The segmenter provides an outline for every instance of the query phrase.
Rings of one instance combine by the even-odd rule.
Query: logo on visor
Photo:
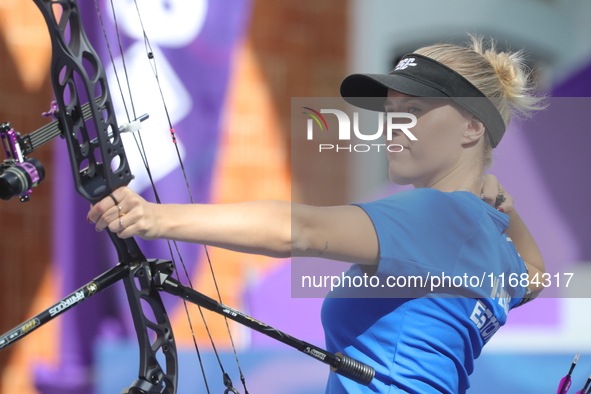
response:
[[[415,66],[418,64],[414,63],[415,59],[416,58],[404,58],[406,59],[402,59],[395,68],[394,71],[398,70],[402,70],[407,68],[410,66]]]

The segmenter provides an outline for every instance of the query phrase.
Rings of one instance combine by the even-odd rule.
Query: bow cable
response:
[[[135,5],[142,30],[147,56],[154,74],[168,124],[172,141],[174,145],[191,203],[194,204],[194,200],[183,161],[180,153],[172,124],[161,86],[154,54],[145,30],[137,2],[133,0]],[[227,388],[226,392],[238,393],[232,386],[231,380],[225,371],[201,307],[197,306],[223,376],[224,384]],[[127,86],[132,113],[135,119],[135,108],[125,61],[123,49],[113,2],[110,0],[118,43]],[[107,36],[99,6],[96,0],[94,0],[103,33],[119,89],[126,114],[129,122],[130,118],[123,91]],[[148,162],[142,138],[140,133],[136,136],[135,132],[132,134],[150,181],[157,203],[161,204]],[[207,392],[210,392],[193,326],[188,310],[187,302],[183,298],[183,303],[193,341],[199,361]],[[227,318],[224,316],[225,323],[245,393],[248,394],[244,377]],[[219,301],[222,302],[221,296],[208,250],[206,245],[203,245],[214,284]],[[184,262],[176,241],[171,241],[174,245],[190,288],[193,288],[189,273]],[[173,265],[176,266],[169,239],[167,241]],[[179,274],[177,270],[177,279]]]
[[[128,121],[130,121],[129,113],[117,69],[106,32],[101,13],[97,0],[94,0],[99,20],[104,37],[107,44],[107,50],[109,54],[124,108]],[[157,203],[161,204],[161,201],[154,182],[145,151],[141,135],[139,144],[135,134],[136,133],[132,133],[135,143],[148,176]],[[206,376],[200,351],[196,339],[193,326],[185,300],[183,300],[184,307],[193,341],[207,393],[211,393]],[[135,118],[135,109],[129,81],[129,77],[127,72],[124,53],[122,46],[117,22],[116,15],[112,1],[111,6],[115,23],[117,39],[118,39],[120,53],[125,72],[125,79],[128,89],[133,114]],[[175,261],[174,255],[169,241],[167,241],[169,251],[173,267],[177,265]],[[185,263],[181,260],[183,267],[185,267]],[[206,330],[209,331],[206,325]]]
[[[134,0],[134,3],[144,38],[144,43],[148,59],[149,59],[160,94],[168,122],[172,140],[174,144],[179,162],[189,195],[191,204],[194,204],[194,200],[182,158],[178,146],[175,135],[175,131],[170,118],[168,108],[165,101],[161,86],[156,62],[152,48],[143,23],[137,0]],[[243,385],[246,394],[248,393],[244,376],[241,367],[229,325],[227,317],[223,316],[237,365],[241,381]],[[214,284],[217,294],[219,302],[223,303],[208,250],[207,246],[203,245]],[[225,376],[224,378],[226,386],[230,389],[231,382],[227,381],[228,377],[224,370],[212,339],[210,331],[207,329],[207,333],[211,340],[212,345],[221,368]],[[183,266],[190,287],[193,288],[190,278],[183,262]],[[182,263],[182,258],[175,241],[175,246]],[[198,309],[204,319],[203,313],[201,308]],[[207,328],[207,324],[205,320],[204,323]],[[112,5],[114,0],[110,0]]]
[[[107,36],[99,6],[97,0],[94,0],[94,2],[97,13],[102,31],[104,37],[108,52],[115,76],[117,83],[122,99],[122,101],[128,122],[132,121],[131,120],[127,106],[122,89],[117,70],[112,53],[109,41]],[[133,112],[135,113],[135,109]]]

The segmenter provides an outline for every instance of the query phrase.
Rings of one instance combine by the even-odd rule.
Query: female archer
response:
[[[498,53],[493,46],[486,50],[481,39],[473,38],[470,46],[438,45],[421,48],[403,58],[396,68],[387,75],[357,74],[348,76],[341,85],[341,95],[352,104],[369,109],[413,114],[418,121],[412,132],[418,140],[410,140],[403,133],[395,134],[388,143],[402,145],[403,151],[388,154],[390,179],[397,184],[412,184],[415,188],[369,203],[330,207],[317,207],[278,201],[260,201],[223,205],[159,205],[147,202],[127,187],[121,188],[89,210],[88,218],[99,231],[108,228],[122,238],[137,236],[147,239],[163,238],[215,246],[242,252],[279,257],[301,256],[320,257],[353,263],[345,275],[352,277],[371,274],[385,281],[389,277],[461,277],[465,275],[492,278],[488,286],[450,283],[434,291],[424,291],[360,294],[343,288],[335,289],[324,302],[322,316],[328,351],[343,353],[373,367],[377,373],[371,384],[365,387],[334,373],[329,376],[327,393],[366,392],[411,393],[464,393],[468,388],[474,361],[487,341],[506,320],[508,311],[536,295],[539,290],[526,279],[544,273],[544,263],[536,243],[514,208],[513,199],[493,175],[484,175],[492,159],[491,150],[498,145],[511,118],[542,107],[538,98],[532,96],[520,53]],[[503,286],[493,279],[514,274],[527,280],[516,286]],[[382,97],[377,105],[371,98]]]

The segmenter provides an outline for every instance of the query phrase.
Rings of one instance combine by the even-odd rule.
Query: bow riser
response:
[[[104,68],[98,56],[89,41],[83,27],[77,0],[33,0],[44,16],[52,43],[51,79],[58,107],[55,115],[59,119],[62,135],[67,143],[72,171],[77,192],[94,205],[120,187],[128,184],[133,179],[121,140]],[[123,279],[140,347],[139,379],[122,393],[147,394],[175,394],[177,382],[177,353],[170,323],[159,294],[150,288],[149,264],[133,238],[123,239],[108,231],[111,240],[116,248],[120,263],[131,267],[128,276]],[[160,351],[166,359],[166,369],[161,368],[156,356]],[[83,115],[83,104],[90,108],[90,117]],[[155,341],[150,341],[150,334],[157,336]],[[151,310],[147,314],[144,309],[147,304]],[[55,11],[61,9],[61,16]]]
[[[95,203],[107,196],[114,190],[129,183],[132,177],[121,140],[109,89],[103,65],[87,37],[83,28],[77,2],[73,0],[60,0],[54,1],[34,0],[45,18],[52,43],[51,79],[58,106],[57,116],[62,128],[62,135],[67,142],[76,190],[91,203]],[[81,105],[87,101],[89,105],[92,117],[85,121]],[[63,12],[58,16],[55,10],[60,8]],[[98,144],[91,142],[96,138]]]

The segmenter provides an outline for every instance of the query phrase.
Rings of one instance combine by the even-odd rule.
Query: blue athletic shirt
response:
[[[460,191],[448,193],[429,188],[420,188],[395,194],[374,202],[358,204],[372,220],[379,240],[380,261],[377,269],[354,264],[344,275],[352,278],[377,276],[361,287],[361,278],[347,282],[330,292],[322,307],[322,321],[325,331],[327,349],[333,353],[341,352],[375,368],[376,374],[370,385],[363,386],[333,372],[329,376],[327,393],[463,393],[469,388],[469,376],[473,370],[473,361],[479,356],[484,345],[506,320],[507,312],[518,304],[525,293],[525,287],[515,283],[526,270],[525,265],[510,239],[505,233],[510,219],[469,192]],[[415,278],[415,284],[407,280],[406,287],[386,286],[388,276]],[[429,289],[434,276],[456,278],[454,283],[444,280],[445,287]],[[422,288],[418,277],[424,281]]]

